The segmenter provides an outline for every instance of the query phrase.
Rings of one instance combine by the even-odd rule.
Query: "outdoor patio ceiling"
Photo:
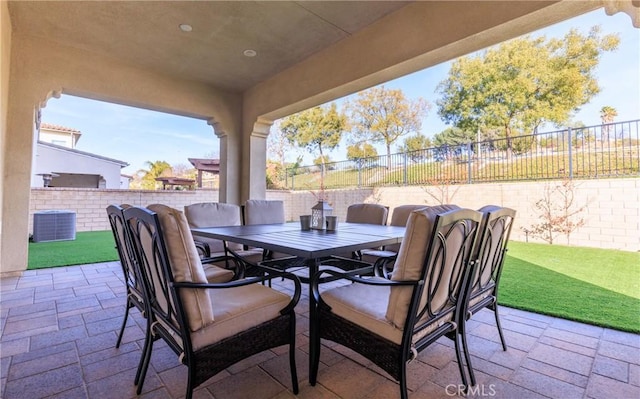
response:
[[[405,6],[408,2],[400,1],[349,2],[333,1],[271,2],[250,1],[138,2],[129,1],[45,2],[19,1],[10,3],[9,7],[14,33],[25,34],[106,56],[115,57],[125,62],[172,76],[179,76],[205,83],[227,90],[242,92],[325,48],[356,33],[382,17]],[[255,57],[249,58],[243,54],[247,49],[257,52]],[[180,29],[181,23],[190,26],[192,31],[185,32]]]
[[[421,1],[417,2],[375,1],[193,1],[120,1],[0,1],[1,37],[0,140],[0,272],[26,269],[30,182],[34,136],[38,111],[50,97],[65,93],[207,120],[220,140],[220,200],[239,204],[249,198],[265,197],[266,138],[273,120],[454,58],[604,6],[610,14],[624,10],[638,24],[638,4],[630,1]]]

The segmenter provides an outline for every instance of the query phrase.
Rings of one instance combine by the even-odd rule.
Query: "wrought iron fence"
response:
[[[448,146],[433,147],[416,151],[329,163],[322,166],[314,165],[287,169],[285,187],[294,190],[312,190],[321,188],[321,183],[326,188],[366,187],[400,185],[449,184],[569,178],[579,178],[583,179],[631,176],[640,176],[640,139],[639,130],[640,120],[631,121],[562,130]]]

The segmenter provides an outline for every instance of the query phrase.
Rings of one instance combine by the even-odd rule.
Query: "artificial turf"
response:
[[[603,249],[517,242],[511,240],[499,287],[499,304],[506,306],[640,334],[640,253]],[[28,269],[33,269],[112,261],[118,259],[111,231],[78,232],[74,241],[29,243]]]

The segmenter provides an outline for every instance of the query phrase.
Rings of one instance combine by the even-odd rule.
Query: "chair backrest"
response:
[[[516,211],[512,209],[492,205],[488,205],[477,210],[483,213],[483,219],[480,231],[480,235],[474,251],[474,258],[477,259],[478,264],[476,273],[473,279],[470,294],[472,298],[485,293],[490,293],[494,294],[498,284],[504,262],[508,242]]]
[[[250,225],[267,224],[284,223],[285,221],[284,203],[280,200],[247,200],[244,207],[244,225]]]
[[[387,223],[388,211],[388,207],[380,204],[361,203],[359,204],[353,204],[348,207],[345,221],[351,223],[360,223],[384,225]]]
[[[416,210],[421,209],[426,207],[426,205],[402,205],[394,208],[391,217],[390,226],[405,226],[411,213]]]
[[[480,212],[467,209],[448,210],[446,206],[434,206],[412,212],[407,223],[407,230],[401,245],[391,278],[396,281],[424,281],[423,285],[407,286],[396,286],[391,288],[386,316],[397,328],[403,329],[405,336],[413,336],[414,332],[418,331],[441,320],[456,320],[460,313],[465,311],[460,300],[466,297],[464,290],[469,288],[466,282],[473,270],[473,265],[470,261],[482,215]]]
[[[430,206],[422,205],[402,205],[394,208],[392,213],[390,225],[395,226],[406,226],[409,217],[413,211],[425,208]],[[457,205],[449,204],[442,205],[438,205],[438,212],[443,212],[457,209],[461,209]],[[385,250],[389,251],[398,252],[400,248],[400,244],[393,244],[385,246]]]
[[[206,203],[197,203],[184,206],[184,213],[190,227],[193,228],[217,227],[224,226],[237,226],[241,225],[241,213],[240,206],[233,204],[208,202]],[[206,242],[209,246],[212,254],[224,252],[225,249],[223,241],[204,237],[198,237],[198,241]],[[242,248],[241,244],[233,243],[227,243],[229,249],[238,250]]]
[[[115,245],[122,267],[124,280],[128,290],[127,295],[134,295],[134,299],[141,307],[144,300],[144,289],[134,250],[125,221],[123,213],[124,207],[128,208],[130,205],[117,206],[119,205],[109,205],[107,208],[108,219],[114,236]]]
[[[154,317],[165,329],[172,330],[174,335],[181,338],[175,340],[181,347],[184,343],[189,330],[196,331],[213,322],[213,312],[211,300],[206,291],[193,288],[181,289],[179,298],[170,284],[178,282],[208,283],[184,214],[178,210],[162,205],[151,205],[147,208],[129,208],[124,211],[125,218],[129,223],[130,232],[138,257],[138,261],[148,287],[150,310]]]

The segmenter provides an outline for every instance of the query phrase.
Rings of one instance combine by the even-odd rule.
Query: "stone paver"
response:
[[[133,381],[144,342],[145,320],[136,309],[132,308],[120,349],[114,346],[124,316],[125,292],[118,262],[100,264],[29,271],[21,275],[1,278],[0,397],[7,399],[38,398],[137,398]],[[640,336],[509,308],[499,308],[508,347],[506,353],[501,346],[491,311],[480,311],[468,324],[469,342],[477,383],[467,398],[580,398],[584,399],[640,397]],[[196,399],[230,398],[321,399],[385,399],[399,397],[398,385],[384,371],[353,351],[331,342],[323,342],[318,383],[313,387],[308,384],[308,299],[305,292],[298,306],[296,354],[300,394],[292,395],[287,347],[274,348],[242,361],[219,373],[193,391]],[[443,338],[424,351],[407,367],[410,399],[464,397],[457,391],[460,378],[452,341]],[[141,398],[183,398],[186,385],[186,369],[167,345],[156,340]],[[274,287],[287,292],[291,288],[275,280]]]

